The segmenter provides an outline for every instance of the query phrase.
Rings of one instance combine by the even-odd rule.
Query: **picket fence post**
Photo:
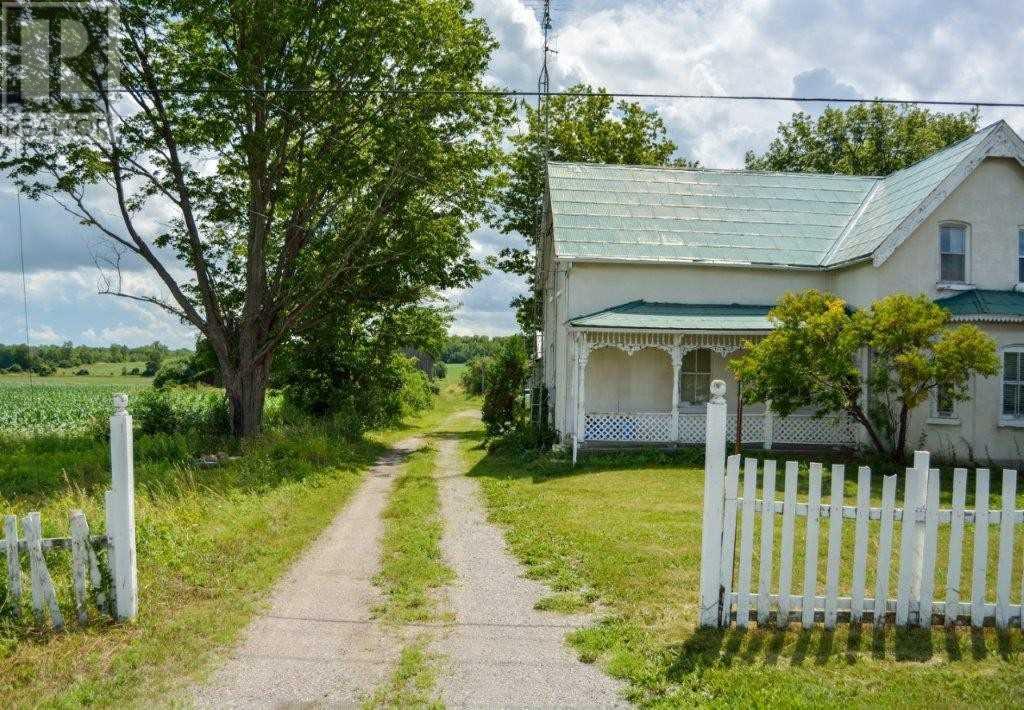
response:
[[[715,380],[710,385],[711,398],[707,405],[706,427],[705,480],[702,528],[702,545],[700,583],[700,626],[705,627],[718,627],[722,625],[721,612],[721,578],[720,573],[726,453],[726,384],[720,380]]]
[[[127,412],[128,395],[118,394],[114,396],[115,413],[110,419],[110,433],[112,485],[106,496],[106,518],[111,554],[111,569],[114,583],[115,615],[118,620],[135,620],[138,608],[138,594],[134,508],[134,478],[132,416]]]

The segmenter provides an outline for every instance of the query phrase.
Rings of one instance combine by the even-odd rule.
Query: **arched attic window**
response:
[[[967,224],[955,222],[948,222],[940,225],[939,234],[940,268],[940,283],[967,283],[968,279],[969,229]]]

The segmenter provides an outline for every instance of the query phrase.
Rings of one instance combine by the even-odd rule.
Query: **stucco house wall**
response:
[[[623,264],[577,263],[572,268],[573,290],[570,317],[576,317],[634,300],[699,303],[714,302],[755,305],[772,303],[785,292],[826,287],[826,274],[815,270],[741,268],[692,264]]]
[[[888,294],[902,292],[938,298],[955,294],[956,290],[939,282],[939,229],[945,223],[965,224],[968,229],[967,288],[1007,290],[1017,286],[1018,232],[1024,225],[1024,169],[1015,159],[987,158],[912,233],[879,267],[869,261],[831,272],[828,288],[855,307],[862,307]],[[950,458],[967,459],[973,454],[979,459],[1012,460],[1024,454],[1024,430],[1000,424],[1001,381],[998,377],[978,378],[972,385],[973,401],[957,404],[957,420],[945,421],[933,418],[933,402],[916,409],[912,416],[909,440],[913,446],[923,445]],[[1024,343],[1023,326],[986,323],[976,323],[1003,347]]]

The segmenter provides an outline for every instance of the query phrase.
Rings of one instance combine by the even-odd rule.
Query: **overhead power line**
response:
[[[533,98],[564,96],[590,97],[603,96],[625,99],[725,101],[767,101],[852,104],[857,103],[908,104],[943,106],[973,106],[991,108],[1024,108],[1024,101],[1005,101],[986,99],[959,98],[954,99],[877,97],[871,98],[832,97],[826,96],[794,96],[759,94],[717,94],[620,91],[550,91],[506,89],[360,89],[325,87],[298,87],[274,89],[260,89],[240,87],[167,87],[159,90],[164,93],[193,94],[239,94],[326,94],[372,96],[402,95],[477,96],[491,96]],[[150,93],[149,89],[139,88],[118,87],[99,90],[103,93]],[[93,95],[100,92],[65,93],[66,97]]]

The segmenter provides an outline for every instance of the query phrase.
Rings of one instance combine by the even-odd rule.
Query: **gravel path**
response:
[[[307,705],[352,706],[367,696],[385,679],[398,658],[401,642],[371,618],[371,610],[382,598],[372,581],[380,566],[381,515],[403,459],[423,443],[417,437],[403,441],[378,461],[347,505],[285,577],[274,588],[270,610],[252,622],[242,643],[206,686],[195,689],[193,699],[199,707],[273,707]]]
[[[448,707],[593,707],[626,705],[619,697],[619,685],[594,666],[582,663],[565,643],[565,636],[573,629],[590,624],[594,619],[581,615],[570,616],[534,610],[536,601],[550,592],[545,585],[524,578],[522,566],[507,552],[502,533],[487,521],[478,482],[462,474],[456,439],[440,439],[436,471],[439,481],[442,513],[446,523],[441,546],[447,561],[457,573],[457,581],[450,592],[450,606],[455,618],[451,632],[432,648],[446,657],[437,690]]]

